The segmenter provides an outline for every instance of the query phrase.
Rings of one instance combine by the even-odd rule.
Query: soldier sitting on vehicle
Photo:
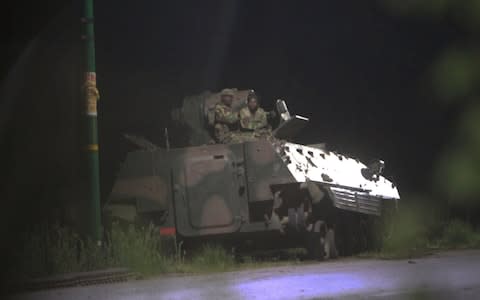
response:
[[[250,93],[247,98],[247,106],[241,109],[239,114],[240,120],[240,129],[242,132],[242,138],[245,140],[250,140],[260,138],[265,138],[271,136],[271,129],[269,124],[267,120],[267,113],[259,106],[258,101],[258,97],[254,93]]]
[[[234,97],[234,91],[230,89],[224,89],[221,93],[221,101],[215,105],[215,117],[214,132],[215,138],[218,143],[222,143],[226,144],[240,142],[238,135],[234,131],[238,131],[238,125],[239,121],[238,114],[232,110],[232,104]]]

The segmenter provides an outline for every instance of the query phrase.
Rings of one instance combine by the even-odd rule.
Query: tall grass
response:
[[[57,225],[47,226],[39,226],[21,237],[21,241],[15,246],[10,247],[13,251],[10,262],[11,267],[9,271],[13,279],[19,280],[56,274],[86,271],[117,267],[124,267],[146,276],[170,272],[190,273],[209,272],[220,272],[238,269],[239,265],[235,260],[234,254],[219,245],[205,244],[186,257],[181,242],[171,241],[171,245],[162,240],[153,226],[139,227],[132,225],[122,227],[114,222],[106,234],[105,242],[100,246],[69,228]],[[416,209],[404,209],[393,217],[391,233],[385,238],[382,248],[379,252],[363,254],[366,256],[372,256],[384,258],[403,258],[417,256],[431,250],[432,246],[438,249],[450,249],[480,247],[480,234],[466,223],[458,220],[442,223],[426,216],[424,210]],[[245,261],[242,266],[268,265],[268,262]]]
[[[228,253],[225,249],[219,245],[211,244],[204,244],[201,248],[197,253],[195,253],[191,260],[191,265],[192,271],[197,271],[201,270],[206,271],[227,271],[232,269],[235,265],[235,261],[233,253]]]
[[[91,265],[101,266],[104,260],[99,249],[93,246],[92,242],[83,240],[77,233],[68,228],[60,226],[56,224],[50,226],[44,224],[21,236],[19,241],[16,246],[10,262],[11,266],[11,272],[14,277],[34,277],[71,272],[87,271]]]
[[[106,240],[101,247],[91,240],[83,237],[71,229],[57,225],[49,226],[45,225],[38,227],[22,237],[18,247],[13,255],[11,272],[15,278],[27,278],[72,272],[80,272],[115,267],[125,267],[129,269],[146,275],[170,271],[175,267],[175,256],[166,255],[160,238],[153,226],[137,227],[131,225],[126,228],[121,228],[118,224],[114,223],[106,236]]]
[[[439,240],[439,244],[443,247],[452,249],[465,248],[480,248],[480,233],[474,231],[471,225],[467,223],[460,220],[451,220],[444,228],[443,234]]]
[[[425,250],[428,243],[428,227],[427,220],[424,216],[424,210],[418,207],[414,208],[402,207],[402,209],[389,220],[391,229],[388,236],[384,239],[380,254],[385,258],[409,257],[418,255]]]
[[[219,245],[205,244],[187,259],[181,243],[177,245],[175,241],[162,240],[154,226],[137,227],[133,225],[121,226],[114,222],[106,234],[106,239],[101,247],[91,240],[80,235],[70,228],[57,225],[49,226],[43,225],[22,236],[12,256],[10,272],[15,280],[23,280],[31,278],[67,273],[88,271],[116,267],[123,267],[146,276],[162,273],[171,272],[191,273],[228,271],[236,266],[234,256]]]
[[[162,242],[158,233],[152,225],[138,228],[130,224],[126,229],[122,230],[119,225],[114,223],[112,229],[107,237],[107,245],[104,246],[107,252],[106,257],[111,260],[108,265],[126,267],[144,274],[150,274],[168,271],[173,264],[173,258],[165,255],[162,251]]]
[[[434,250],[463,249],[468,248],[480,248],[480,233],[475,231],[470,224],[464,221],[456,219],[452,220],[444,219],[427,208],[417,205],[403,206],[399,212],[394,215],[390,221],[391,231],[388,237],[383,240],[383,244],[379,252],[364,253],[360,256],[373,256],[383,258],[406,258],[419,256],[430,253]]]

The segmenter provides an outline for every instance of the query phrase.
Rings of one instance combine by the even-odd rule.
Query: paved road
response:
[[[13,299],[163,299],[313,299],[350,298],[354,299],[373,298],[396,299],[426,299],[480,299],[480,252],[472,250],[442,253],[419,259],[390,261],[369,259],[342,259],[334,261],[243,271],[206,275],[184,276],[170,276],[147,280],[104,285],[43,291],[33,293],[16,295]]]

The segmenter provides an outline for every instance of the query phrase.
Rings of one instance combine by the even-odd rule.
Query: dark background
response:
[[[367,160],[380,157],[386,161],[387,176],[397,181],[402,196],[430,192],[432,170],[443,146],[449,141],[456,116],[455,108],[439,106],[430,88],[430,69],[437,56],[449,43],[463,39],[463,32],[446,21],[434,24],[421,18],[395,16],[376,1],[289,1],[142,1],[96,1],[95,11],[96,19],[97,82],[100,91],[99,120],[102,197],[108,195],[116,173],[129,147],[121,135],[126,132],[143,136],[162,145],[163,128],[168,126],[169,109],[181,105],[182,97],[208,90],[217,91],[225,87],[256,90],[262,98],[264,107],[271,110],[274,99],[285,98],[292,112],[310,117],[311,122],[298,141],[302,143],[327,142],[331,148]],[[10,226],[25,223],[25,213],[33,220],[49,216],[66,197],[74,198],[72,186],[77,186],[82,173],[82,105],[79,98],[82,72],[82,51],[80,23],[80,3],[69,4],[64,1],[18,1],[3,11],[6,33],[2,38],[0,132],[4,218]]]

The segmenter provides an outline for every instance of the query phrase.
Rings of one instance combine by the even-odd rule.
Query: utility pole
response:
[[[82,37],[85,48],[85,63],[84,84],[83,88],[85,101],[85,111],[87,134],[86,148],[88,164],[88,189],[89,203],[88,207],[89,214],[88,218],[89,224],[89,233],[91,238],[100,245],[102,238],[100,211],[100,195],[98,141],[97,116],[97,102],[99,98],[99,93],[96,84],[95,55],[93,0],[84,0],[84,14],[82,20],[84,32]]]

